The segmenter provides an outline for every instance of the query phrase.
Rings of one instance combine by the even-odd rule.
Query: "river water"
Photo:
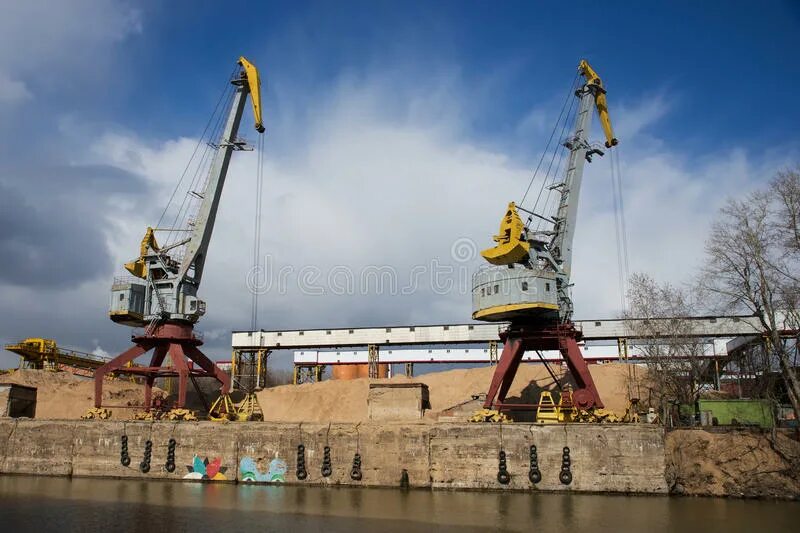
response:
[[[120,480],[0,476],[0,518],[4,531],[140,531],[150,533],[165,531],[217,532],[248,531],[336,532],[479,531],[488,530],[582,532],[699,532],[800,531],[800,503],[706,499],[567,494],[431,491],[425,490],[371,489],[215,484]]]

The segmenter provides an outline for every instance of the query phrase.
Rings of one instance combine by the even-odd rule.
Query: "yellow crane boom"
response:
[[[261,91],[260,77],[257,68],[243,56],[240,56],[238,63],[245,71],[250,91],[250,98],[252,105],[256,129],[259,133],[263,133],[265,129],[262,122]]]
[[[585,59],[580,61],[579,70],[586,80],[588,85],[593,85],[598,89],[595,98],[595,103],[599,117],[606,139],[605,145],[608,149],[618,144],[618,141],[614,135],[613,129],[610,120],[608,110],[605,90],[601,78]]]

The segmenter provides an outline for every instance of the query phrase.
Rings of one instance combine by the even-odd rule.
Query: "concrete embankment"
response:
[[[664,433],[661,428],[643,425],[620,426],[586,424],[543,426],[520,424],[505,425],[479,424],[353,424],[166,422],[86,421],[45,421],[19,419],[0,421],[0,473],[72,476],[166,479],[207,479],[225,481],[283,482],[322,485],[400,486],[403,469],[407,471],[410,487],[480,489],[610,492],[666,494]],[[536,446],[542,481],[534,485],[528,478],[531,444]],[[563,447],[569,447],[571,483],[565,486],[560,480]],[[498,483],[499,450],[505,450],[510,483]],[[305,447],[304,458],[308,477],[301,482],[296,475],[299,444]],[[149,473],[139,471],[147,440],[152,441],[152,457]],[[166,468],[169,439],[176,440],[174,472]],[[330,447],[331,476],[321,476],[325,445]],[[361,454],[361,480],[350,479],[355,453]],[[130,466],[121,465],[122,435],[127,435]]]

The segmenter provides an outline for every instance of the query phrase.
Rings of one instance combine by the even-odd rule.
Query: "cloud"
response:
[[[107,358],[111,357],[111,354],[102,348],[101,346],[97,345],[91,352],[93,355],[98,356],[103,358]]]
[[[519,145],[543,147],[555,115],[547,106],[537,107],[506,137],[476,139],[475,117],[497,103],[470,93],[457,65],[442,65],[434,77],[377,61],[364,71],[342,70],[322,87],[297,86],[290,71],[269,71],[262,254],[269,257],[271,286],[260,298],[259,327],[270,329],[464,322],[471,316],[470,277],[480,263],[474,252],[490,245],[507,201],[520,199],[539,153],[520,154]],[[157,221],[198,140],[188,137],[152,138],[105,123],[88,125],[66,108],[55,141],[69,157],[0,161],[0,313],[0,340],[5,342],[28,336],[51,336],[66,345],[116,354],[128,346],[129,331],[108,321],[107,308],[112,275],[136,255],[144,229]],[[653,126],[671,118],[669,100],[649,97],[636,102],[610,101],[621,146],[631,267],[670,281],[686,279],[700,259],[707,226],[723,197],[757,185],[786,162],[787,152],[756,154],[733,146],[699,159],[667,147]],[[142,31],[141,15],[127,4],[75,3],[60,19],[50,14],[28,62],[7,52],[30,38],[4,19],[0,23],[0,58],[0,71],[26,91],[13,102],[27,106],[50,82],[42,71],[70,71],[72,84],[111,59],[106,49]],[[257,153],[234,154],[199,294],[208,302],[208,313],[197,327],[207,332],[205,350],[215,360],[229,357],[229,331],[251,327],[248,275],[251,265]],[[573,274],[576,315],[583,318],[616,316],[620,305],[608,157],[598,159],[587,168],[578,217]],[[14,7],[20,21],[30,20],[44,4]],[[474,242],[466,261],[452,256],[455,242]],[[394,278],[382,292],[368,276],[388,271]],[[339,291],[331,281],[343,280],[355,289]],[[563,94],[551,97],[556,113]]]
[[[0,254],[4,259],[0,263],[0,284],[58,289],[75,285],[112,272],[110,256],[106,244],[104,229],[119,211],[117,202],[120,197],[147,192],[134,176],[110,166],[61,167],[5,168],[0,173]]]
[[[489,247],[506,202],[519,196],[529,177],[530,161],[515,160],[501,151],[486,148],[469,138],[459,113],[461,101],[456,92],[431,107],[427,91],[388,87],[380,75],[376,81],[364,77],[357,86],[346,80],[324,100],[302,125],[305,143],[300,150],[285,139],[275,144],[270,140],[285,135],[284,124],[273,122],[266,147],[263,251],[270,257],[272,285],[262,297],[259,326],[268,329],[462,322],[470,318],[469,280],[479,261],[460,263],[450,253],[456,240],[469,237],[477,248]],[[701,163],[665,149],[657,138],[637,134],[668,115],[668,107],[624,105],[616,116],[626,137],[622,154],[631,267],[674,282],[686,279],[700,260],[707,228],[724,194],[755,186],[778,166],[778,160],[768,156],[759,164],[742,149],[713,154]],[[250,328],[250,297],[246,277],[250,266],[256,154],[236,153],[221,205],[201,291],[210,308],[200,327],[213,331],[213,346],[221,348],[227,341],[224,331]],[[588,166],[578,220],[573,273],[576,315],[584,318],[617,316],[620,310],[609,162],[607,157]],[[165,199],[195,142],[184,138],[153,147],[134,136],[111,135],[98,139],[91,149],[94,157],[153,180]],[[349,271],[357,288],[369,269],[391,269],[398,289],[340,294],[331,287],[332,273]],[[132,257],[144,222],[114,236],[115,264]],[[444,276],[453,286],[444,291],[431,280],[436,265],[455,269]],[[416,289],[404,295],[401,290],[422,270]],[[435,119],[419,110],[432,107]],[[283,271],[284,284],[277,283]]]
[[[636,141],[636,137],[643,134],[649,127],[657,123],[663,118],[668,115],[674,107],[675,101],[667,99],[664,91],[649,94],[641,100],[631,103],[621,102],[609,111],[612,116],[613,124],[617,138],[631,140],[642,145],[641,141]]]
[[[451,247],[458,238],[477,235],[488,245],[508,191],[527,176],[527,169],[510,161],[504,154],[490,151],[452,135],[454,125],[446,121],[431,125],[430,115],[418,111],[429,104],[425,94],[412,95],[401,110],[395,109],[387,119],[385,110],[398,102],[382,84],[363,84],[358,91],[339,91],[321,106],[325,111],[305,125],[310,140],[302,152],[292,148],[279,154],[268,139],[266,153],[263,249],[275,270],[291,269],[285,289],[277,286],[262,297],[262,327],[301,327],[305,324],[351,324],[447,321],[460,321],[469,318],[469,293],[443,294],[436,302],[430,280],[432,263],[461,268],[451,257]],[[201,291],[209,303],[209,313],[203,324],[204,329],[249,327],[250,296],[245,282],[252,260],[251,252],[256,154],[236,153],[221,204]],[[108,135],[96,141],[93,156],[156,180],[165,199],[194,143],[186,140],[152,148],[137,138]],[[413,294],[389,294],[372,289],[366,294],[335,294],[328,285],[328,277],[339,268],[346,268],[359,279],[372,269],[393,268],[398,291],[410,283],[413,271],[425,267],[425,278]],[[118,234],[113,249],[118,250],[117,262],[129,258],[140,238],[141,226],[136,232]],[[326,292],[322,296],[307,294],[298,285],[305,267],[320,270],[320,283],[309,284]],[[271,138],[282,135],[281,125],[272,125]],[[472,272],[466,269],[461,276],[463,285]],[[438,108],[441,115],[450,116],[452,110]],[[476,201],[486,207],[475,208]]]
[[[21,2],[2,0],[0,4],[4,15],[0,19],[0,102],[13,103],[30,99],[36,91],[32,86],[41,87],[50,92],[63,85],[64,78],[76,73],[95,79],[108,69],[112,46],[143,32],[142,12],[125,2],[109,0],[77,0],[66,2],[39,0],[28,0]]]
[[[29,100],[32,96],[25,83],[21,81],[12,79],[0,71],[0,104],[12,104],[24,101]]]

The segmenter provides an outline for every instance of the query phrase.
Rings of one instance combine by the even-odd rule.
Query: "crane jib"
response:
[[[604,155],[603,148],[590,143],[589,136],[593,111],[597,110],[605,137],[605,146],[610,148],[617,145],[608,113],[606,91],[600,78],[585,59],[579,66],[579,74],[586,80],[574,93],[578,103],[574,116],[572,131],[562,142],[568,153],[563,176],[559,178],[556,171],[548,183],[555,152],[542,183],[537,203],[546,188],[545,209],[552,191],[557,193],[555,212],[551,217],[545,212],[529,211],[510,202],[502,218],[499,234],[494,237],[496,245],[480,253],[492,266],[476,273],[473,280],[473,319],[494,321],[523,320],[550,322],[569,320],[573,309],[570,292],[570,277],[579,200],[585,164],[595,155]],[[527,224],[522,223],[517,210],[531,213]],[[563,121],[566,129],[572,109],[571,104]],[[536,229],[529,226],[535,216],[539,221]],[[553,226],[539,230],[542,221]],[[523,267],[514,270],[515,264]]]
[[[116,282],[112,288],[112,306],[110,315],[113,321],[128,325],[153,327],[158,323],[172,320],[195,323],[205,311],[205,303],[196,296],[201,282],[219,205],[233,152],[250,148],[238,136],[240,126],[248,96],[252,104],[255,128],[261,134],[265,129],[262,123],[260,77],[257,68],[245,58],[239,57],[238,71],[231,81],[233,91],[227,107],[221,108],[218,122],[221,128],[217,137],[201,138],[197,146],[204,146],[202,161],[211,161],[204,176],[201,171],[205,168],[199,163],[192,184],[205,185],[199,192],[189,188],[186,192],[187,198],[179,206],[176,221],[182,216],[184,226],[167,229],[171,233],[183,231],[181,240],[159,247],[154,234],[159,228],[149,228],[142,241],[139,257],[124,266],[134,277],[123,282]],[[200,201],[192,218],[187,215],[189,208],[184,207]]]

